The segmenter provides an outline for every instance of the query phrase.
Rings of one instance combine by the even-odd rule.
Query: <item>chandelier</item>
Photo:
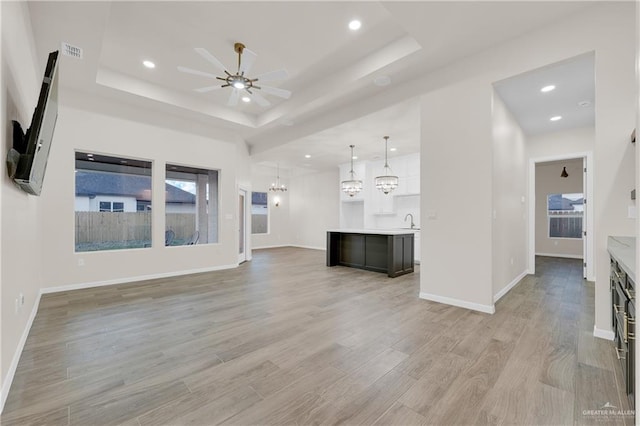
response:
[[[279,173],[279,163],[277,166],[277,173],[276,182],[272,183],[270,187],[269,186],[269,191],[275,192],[282,191],[287,191],[287,187],[283,184],[280,184]]]
[[[351,179],[349,180],[342,181],[341,185],[342,191],[352,197],[361,191],[363,187],[363,184],[361,180],[357,180],[354,178],[353,161],[354,157],[353,152],[355,145],[350,145],[351,151],[351,166],[350,175]]]
[[[387,194],[395,189],[398,185],[398,176],[392,175],[392,171],[388,164],[387,157],[387,148],[389,136],[384,136],[385,142],[385,163],[383,169],[383,175],[375,177],[375,184],[376,188],[380,190],[385,194]]]

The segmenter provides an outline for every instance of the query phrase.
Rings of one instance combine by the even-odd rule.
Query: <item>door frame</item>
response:
[[[528,219],[528,274],[535,274],[535,237],[536,233],[535,224],[536,220],[535,211],[535,174],[536,164],[548,162],[584,158],[586,165],[585,179],[582,185],[586,186],[586,192],[585,196],[587,201],[585,210],[586,218],[586,229],[587,235],[582,237],[587,238],[584,246],[587,248],[583,254],[586,265],[586,279],[590,281],[595,281],[594,244],[595,237],[594,233],[593,172],[593,151],[585,151],[545,157],[529,158],[528,189],[529,210]]]
[[[250,228],[250,222],[249,218],[250,206],[250,202],[251,192],[249,188],[242,186],[238,186],[238,197],[244,194],[244,217],[241,217],[239,210],[238,213],[238,232],[240,232],[240,224],[243,223],[244,235],[244,256],[242,257],[238,249],[238,264],[251,260],[252,256],[251,257],[250,236],[251,235]]]

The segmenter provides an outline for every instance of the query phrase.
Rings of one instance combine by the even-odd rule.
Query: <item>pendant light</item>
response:
[[[561,177],[566,178],[569,176],[566,170],[566,167],[563,167],[563,169],[561,173]]]
[[[354,157],[353,152],[355,145],[350,145],[351,151],[351,168],[350,172],[351,179],[349,180],[342,181],[341,185],[342,191],[352,197],[361,191],[363,187],[363,184],[361,180],[357,180],[354,178],[353,161]]]
[[[275,192],[280,191],[287,191],[287,189],[285,185],[284,184],[280,184],[279,175],[279,163],[277,166],[277,173],[276,182],[271,184],[271,187],[269,187],[269,191]]]
[[[387,157],[387,148],[389,136],[384,136],[385,142],[385,163],[383,169],[383,175],[375,177],[375,186],[385,194],[387,194],[394,190],[398,185],[398,176],[392,175],[392,171],[388,164]]]

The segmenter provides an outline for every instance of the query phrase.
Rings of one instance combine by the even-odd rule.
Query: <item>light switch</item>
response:
[[[628,218],[633,219],[637,218],[637,211],[636,206],[628,206]]]

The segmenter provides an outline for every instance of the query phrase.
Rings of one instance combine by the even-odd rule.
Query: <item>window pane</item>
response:
[[[584,198],[582,193],[570,193],[568,194],[549,194],[547,200],[547,211],[549,226],[549,238],[571,238],[582,239],[582,230],[584,210]]]
[[[166,196],[165,205],[166,222],[165,245],[172,246],[218,243],[218,171],[168,164],[166,168],[165,191]]]
[[[151,207],[151,162],[118,157],[105,156],[83,152],[75,152],[75,248],[77,252],[151,247],[151,210],[138,211],[137,206],[141,201]]]
[[[268,194],[265,192],[252,192],[252,204],[251,208],[252,224],[252,234],[264,234],[268,233]]]

